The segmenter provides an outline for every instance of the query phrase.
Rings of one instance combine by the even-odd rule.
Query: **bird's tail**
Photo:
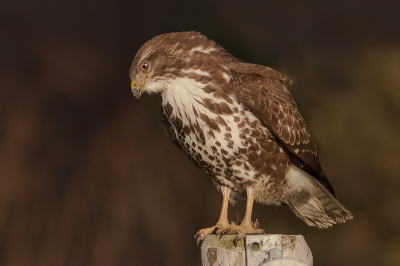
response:
[[[316,226],[319,228],[327,228],[337,223],[343,223],[347,220],[351,220],[353,216],[349,210],[344,206],[322,185],[316,179],[309,179],[313,185],[309,189],[305,188],[301,191],[291,193],[287,198],[286,203],[295,214],[310,226]]]

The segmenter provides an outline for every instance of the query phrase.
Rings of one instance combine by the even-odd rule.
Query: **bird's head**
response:
[[[162,74],[167,70],[167,66],[164,58],[168,56],[161,51],[160,52],[159,45],[155,44],[151,40],[144,45],[137,53],[134,59],[130,70],[131,88],[133,95],[138,99],[144,92],[153,93],[157,93],[163,90],[162,85],[157,83]]]
[[[135,56],[130,70],[131,88],[133,95],[138,98],[145,92],[150,94],[162,92],[168,88],[169,82],[172,79],[185,76],[188,69],[200,69],[204,67],[209,70],[211,54],[215,51],[219,51],[224,49],[218,45],[213,41],[209,39],[197,32],[178,32],[160,35],[155,37],[143,45],[139,50]],[[219,64],[216,61],[214,65]]]

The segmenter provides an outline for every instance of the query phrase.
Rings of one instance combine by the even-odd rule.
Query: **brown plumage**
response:
[[[251,214],[253,199],[264,204],[275,205],[286,204],[299,217],[309,225],[325,228],[352,218],[351,213],[335,198],[333,189],[320,165],[318,153],[303,119],[285,83],[289,81],[286,76],[268,67],[243,62],[229,54],[219,45],[197,32],[181,32],[160,35],[152,39],[140,48],[133,61],[130,73],[132,92],[138,99],[143,92],[162,94],[162,124],[171,141],[185,152],[192,162],[205,171],[211,178],[224,197],[220,219],[215,226],[200,230],[196,235],[199,242],[209,233],[214,232],[218,233],[225,232],[238,233],[238,239],[248,233],[259,233],[263,230],[255,229],[251,221]],[[246,214],[241,225],[230,224],[227,219],[227,209],[228,199],[233,204],[236,197],[247,198]]]

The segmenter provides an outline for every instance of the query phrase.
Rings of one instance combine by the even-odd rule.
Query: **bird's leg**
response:
[[[227,187],[221,187],[221,191],[223,195],[223,202],[222,204],[220,216],[216,226],[218,226],[218,230],[224,230],[228,225],[229,227],[228,217],[227,219],[228,212],[229,200],[231,191],[232,190]]]
[[[220,216],[218,221],[215,226],[207,228],[202,229],[196,233],[194,237],[197,239],[197,243],[198,243],[204,239],[208,234],[213,233],[219,234],[220,233],[230,227],[227,216],[228,210],[229,197],[230,197],[231,190],[230,188],[221,186],[221,190],[223,197],[223,201]]]
[[[251,217],[252,213],[254,197],[254,190],[251,188],[247,188],[247,197],[246,210],[245,215],[240,225],[229,228],[225,231],[229,231],[229,235],[230,234],[238,233],[234,241],[236,244],[244,235],[249,234],[261,234],[265,231],[261,229],[257,229],[258,224],[256,223],[253,224],[251,221]]]

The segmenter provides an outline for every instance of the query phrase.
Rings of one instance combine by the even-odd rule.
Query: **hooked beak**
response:
[[[144,90],[144,88],[145,84],[150,77],[150,74],[147,74],[145,79],[141,81],[139,85],[137,85],[135,81],[132,81],[131,84],[131,89],[132,93],[136,98],[140,99],[141,96]]]
[[[138,99],[140,99],[140,95],[141,96],[143,92],[140,88],[141,87],[137,87],[135,82],[133,80],[131,83],[131,89],[133,96],[134,96]]]

